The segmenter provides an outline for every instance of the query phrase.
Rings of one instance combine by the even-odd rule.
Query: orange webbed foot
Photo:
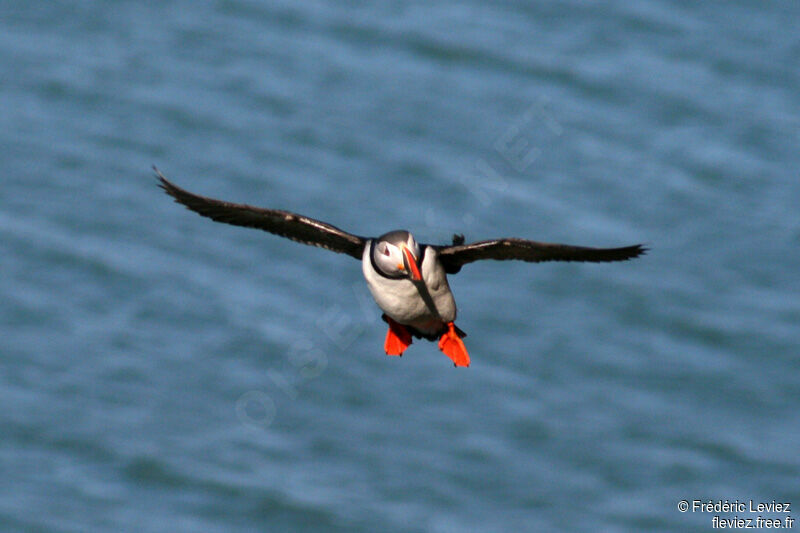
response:
[[[470,364],[470,359],[467,351],[454,323],[450,321],[447,325],[448,329],[441,337],[438,345],[440,350],[452,360],[455,366],[461,366],[468,367]]]
[[[389,327],[386,337],[384,347],[387,355],[398,356],[402,356],[403,353],[413,341],[412,337],[408,330],[402,325],[396,322],[390,318],[386,317]]]

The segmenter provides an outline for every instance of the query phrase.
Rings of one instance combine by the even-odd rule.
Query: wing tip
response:
[[[151,166],[154,176],[157,181],[157,185],[163,189],[168,190],[168,187],[172,185],[165,177],[155,164]]]
[[[632,246],[631,248],[633,253],[630,258],[635,258],[646,255],[651,249],[649,245],[644,243],[640,243]]]
[[[599,262],[606,262],[627,261],[638,258],[645,255],[650,251],[650,247],[645,244],[641,243],[639,244],[612,249],[606,249],[614,255],[609,255],[602,259],[599,259]]]
[[[176,185],[169,181],[158,168],[155,164],[151,166],[158,186],[167,194],[173,198],[175,202],[185,205],[187,204],[181,200],[181,195],[186,195],[190,194],[181,189]]]

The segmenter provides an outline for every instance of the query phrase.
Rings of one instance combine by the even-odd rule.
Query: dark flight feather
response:
[[[546,243],[514,238],[499,239],[483,241],[472,243],[438,247],[439,257],[444,266],[447,273],[457,273],[463,265],[480,260],[520,260],[528,262],[563,261],[596,262],[607,262],[628,260],[644,254],[647,250],[642,244],[616,248],[596,248],[550,243]]]
[[[158,169],[154,167],[155,173],[161,187],[180,204],[197,213],[218,222],[259,229],[305,244],[320,247],[336,252],[346,254],[361,260],[367,239],[346,232],[334,226],[320,221],[287,211],[260,208],[247,205],[227,202],[205,197],[191,193],[175,185],[166,179]]]

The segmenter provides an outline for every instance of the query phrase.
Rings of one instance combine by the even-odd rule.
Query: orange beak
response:
[[[404,260],[405,266],[409,273],[412,280],[415,281],[421,281],[422,279],[416,260],[410,250],[406,247],[402,245],[402,251],[404,255]]]

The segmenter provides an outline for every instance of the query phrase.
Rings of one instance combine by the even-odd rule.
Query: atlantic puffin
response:
[[[373,298],[383,312],[382,318],[388,325],[384,348],[387,355],[401,356],[415,338],[438,340],[438,348],[451,359],[455,367],[469,367],[470,358],[462,338],[467,335],[455,325],[457,310],[454,298],[448,283],[447,274],[456,274],[465,264],[480,260],[520,260],[528,262],[561,261],[602,262],[623,261],[638,257],[648,251],[642,244],[613,248],[598,248],[539,242],[515,238],[492,239],[466,244],[463,235],[454,235],[452,245],[419,244],[408,230],[394,230],[375,238],[363,237],[348,233],[332,225],[295,213],[217,200],[189,192],[168,181],[157,168],[153,167],[159,186],[178,203],[199,214],[218,222],[259,229],[305,244],[323,248],[361,260],[363,274]]]

